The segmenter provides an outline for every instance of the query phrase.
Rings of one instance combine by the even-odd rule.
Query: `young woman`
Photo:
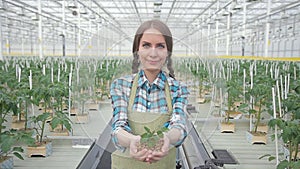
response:
[[[140,169],[150,168],[161,169],[170,169],[175,168],[176,152],[175,147],[180,146],[183,142],[187,135],[185,107],[188,103],[187,98],[189,93],[186,86],[175,79],[171,57],[173,46],[173,39],[169,28],[162,22],[158,20],[150,20],[141,24],[136,33],[133,45],[133,56],[132,75],[122,77],[113,81],[110,92],[112,100],[113,113],[112,136],[113,141],[118,150],[112,154],[112,168],[121,169]],[[138,150],[138,146],[141,138],[141,134],[145,132],[144,125],[153,130],[158,130],[164,126],[169,129],[163,136],[164,143],[160,151],[153,151],[146,149]],[[163,70],[166,66],[168,70],[168,74]]]

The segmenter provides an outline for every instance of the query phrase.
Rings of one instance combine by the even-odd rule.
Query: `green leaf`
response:
[[[60,120],[56,117],[54,117],[51,121],[51,125],[52,129],[56,128],[60,123]]]
[[[9,138],[4,141],[2,142],[6,142],[6,144],[2,144],[1,147],[2,152],[6,153],[10,151],[13,143],[14,143],[14,139],[10,138]]]
[[[275,158],[276,157],[272,156],[268,158],[268,161],[271,161],[275,159]]]
[[[266,154],[258,158],[261,159],[267,157],[268,157],[272,156],[270,154]]]
[[[24,149],[21,147],[13,147],[13,151],[18,152],[24,152]]]
[[[163,132],[165,132],[169,130],[167,127],[164,127],[160,130]]]
[[[287,160],[283,160],[285,161],[282,161],[278,164],[277,169],[285,169],[289,166],[289,162]]]
[[[68,131],[71,131],[72,128],[70,122],[68,120],[64,120],[64,125]]]
[[[141,138],[147,138],[148,134],[147,133],[143,133],[141,136]]]
[[[298,169],[300,168],[300,161],[299,160],[293,163],[293,168]]]
[[[145,129],[147,133],[151,133],[150,129],[148,127],[144,126],[144,130]]]
[[[148,139],[146,138],[141,138],[141,143],[146,143]]]
[[[42,122],[47,120],[51,115],[48,111],[47,113],[44,113],[37,116],[36,119],[37,121],[41,121]]]
[[[13,152],[14,155],[18,158],[22,160],[24,160],[24,159],[21,154],[17,152]]]
[[[161,131],[157,131],[157,135],[161,138],[163,137],[163,132]]]

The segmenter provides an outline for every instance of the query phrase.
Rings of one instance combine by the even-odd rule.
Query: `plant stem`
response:
[[[0,109],[0,118],[2,119],[6,119],[2,117],[3,115],[2,110],[3,112],[3,107],[1,102]],[[0,128],[0,135],[2,132],[2,125],[4,121],[2,120],[1,119]]]
[[[42,124],[42,129],[41,134],[39,140],[40,144],[43,140],[44,129],[46,121],[43,121]]]
[[[27,120],[28,108],[28,104],[27,106],[28,102],[26,97],[25,106],[25,132],[27,129],[27,121],[28,119]]]
[[[255,124],[255,129],[254,131],[256,134],[258,126],[260,122],[261,116],[261,107],[262,105],[260,100],[259,103],[259,109],[257,113],[257,120]]]
[[[289,161],[293,160],[292,159],[292,150],[293,150],[291,141],[287,144],[289,144],[289,153],[290,153],[289,157]]]
[[[299,145],[297,141],[298,140],[293,140],[293,143],[296,143],[294,145],[295,155],[294,153],[294,158],[293,158],[296,162],[298,153]]]

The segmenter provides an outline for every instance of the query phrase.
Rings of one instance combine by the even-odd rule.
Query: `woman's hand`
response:
[[[166,135],[168,134],[164,134],[164,143],[161,149],[161,151],[149,151],[148,155],[145,161],[150,163],[154,163],[160,160],[164,157],[168,155],[170,144],[170,140],[168,136]]]
[[[149,155],[147,154],[149,154],[147,149],[143,149],[140,151],[139,152],[137,146],[139,145],[141,137],[139,136],[134,136],[130,141],[130,148],[129,146],[130,152],[130,156],[135,159],[141,161],[145,161],[147,156]]]

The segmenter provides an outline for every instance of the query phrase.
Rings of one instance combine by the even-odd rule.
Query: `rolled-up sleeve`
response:
[[[124,86],[128,85],[125,80],[119,79],[115,79],[117,80],[114,80],[111,86],[110,92],[112,104],[113,111],[112,128],[111,137],[112,135],[112,140],[116,148],[122,151],[123,151],[127,148],[121,146],[119,143],[116,135],[121,128],[125,130],[126,131],[131,133],[131,128],[129,127],[127,113],[127,104],[128,98],[126,94],[126,87]]]
[[[172,92],[173,94],[173,100],[172,98],[173,106],[173,113],[171,118],[170,121],[169,129],[176,128],[180,130],[181,132],[181,136],[178,142],[173,145],[176,146],[176,147],[181,145],[187,136],[187,126],[186,128],[187,122],[187,118],[185,110],[188,103],[188,98],[189,92],[186,86],[180,86],[176,87],[170,90],[176,90]]]

